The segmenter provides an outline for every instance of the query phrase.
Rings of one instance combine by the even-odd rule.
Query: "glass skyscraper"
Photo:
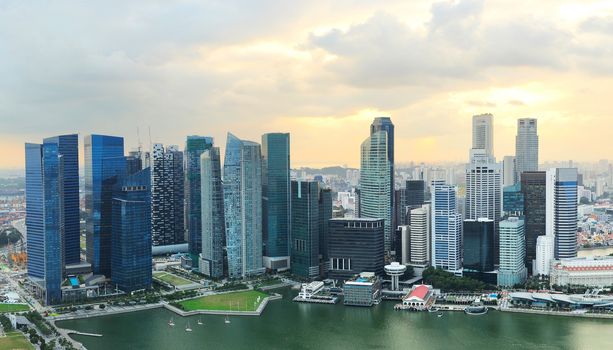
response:
[[[547,171],[546,229],[547,235],[555,235],[555,246],[554,253],[555,259],[573,258],[577,256],[577,231],[578,211],[577,188],[577,168],[555,168]]]
[[[393,186],[390,186],[391,177],[390,175],[391,167],[389,163],[388,150],[387,132],[383,131],[379,131],[374,133],[363,142],[361,146],[360,196],[359,209],[361,218],[376,218],[384,220],[384,234],[385,252],[389,253],[392,241],[392,202],[390,198],[393,192],[391,192]]]
[[[524,195],[521,189],[521,183],[516,183],[516,184],[509,186],[503,188],[503,215],[508,216],[514,216],[518,217],[523,216],[524,210]]]
[[[201,273],[214,278],[220,278],[224,276],[224,265],[225,225],[223,187],[221,175],[220,155],[220,151],[218,147],[212,147],[202,153],[200,157],[201,187],[200,195],[201,197],[201,229],[202,235],[201,239],[202,245],[199,266]]]
[[[469,276],[481,280],[485,280],[483,272],[490,272],[494,270],[494,254],[495,246],[494,238],[495,224],[493,220],[484,218],[476,220],[465,220],[463,226],[463,272],[465,276]]]
[[[264,245],[264,260],[266,267],[275,270],[287,269],[289,265],[290,248],[289,243],[290,219],[290,135],[286,133],[269,133],[262,136],[262,209],[263,221],[262,225]]]
[[[525,282],[527,275],[527,270],[525,264],[525,240],[524,221],[515,217],[511,217],[506,220],[500,222],[499,226],[500,248],[500,262],[497,285],[511,287]]]
[[[202,251],[201,240],[202,235],[201,208],[201,154],[213,146],[213,137],[195,136],[187,136],[184,153],[185,171],[185,202],[186,200],[185,218],[189,249],[193,262],[198,261],[197,256]]]
[[[319,232],[320,228],[319,215],[319,183],[316,181],[291,181],[292,202],[291,215],[291,236],[292,240],[291,253],[291,268],[292,274],[307,278],[314,278],[320,275],[319,262]]]
[[[184,242],[185,231],[184,230],[184,188],[183,153],[179,151],[178,146],[168,146],[165,150],[162,144],[154,144],[153,149],[153,158],[151,170],[152,177],[151,188],[152,222],[152,242],[153,246],[178,244]]]
[[[516,177],[516,181],[520,181],[522,172],[538,171],[539,140],[537,128],[537,119],[531,118],[522,118],[517,121],[516,150],[515,167]]]
[[[455,186],[447,185],[439,181],[434,181],[431,186],[432,200],[431,224],[432,236],[432,266],[436,268],[441,268],[450,272],[458,274],[461,272],[462,262],[462,216],[458,213],[457,206],[457,190]]]
[[[134,174],[122,177],[117,184],[116,190],[112,202],[113,228],[112,235],[111,282],[120,289],[126,292],[150,288],[152,281],[151,231],[151,217],[150,184],[151,178],[150,167]]]
[[[264,272],[262,261],[262,174],[261,146],[254,142],[241,140],[232,134],[228,132],[224,165],[224,205],[226,224],[226,236],[228,267],[228,273],[230,278],[239,278]]]
[[[119,137],[100,135],[87,135],[84,140],[85,180],[85,210],[87,215],[86,250],[87,261],[91,264],[93,273],[100,274],[110,277],[111,273],[112,212],[112,199],[114,187],[119,178],[126,173],[126,159],[124,155],[124,139]]]

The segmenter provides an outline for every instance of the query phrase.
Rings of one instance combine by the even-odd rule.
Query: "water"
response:
[[[346,307],[342,305],[322,305],[293,303],[290,298],[296,293],[283,289],[284,299],[271,302],[261,317],[247,316],[230,316],[231,324],[224,324],[224,316],[197,316],[182,318],[164,309],[160,309],[94,318],[58,322],[59,326],[85,332],[100,333],[104,337],[73,336],[90,350],[105,349],[243,349],[247,350],[264,349],[465,349],[612,349],[613,345],[610,335],[613,330],[613,320],[584,319],[550,316],[505,313],[493,311],[484,316],[469,316],[459,312],[447,313],[439,319],[434,313],[412,313],[393,310],[394,302],[385,302],[374,308]],[[193,331],[189,334],[184,330],[189,318]],[[172,316],[177,326],[171,328],[166,324]],[[204,326],[196,325],[199,317],[203,322]]]

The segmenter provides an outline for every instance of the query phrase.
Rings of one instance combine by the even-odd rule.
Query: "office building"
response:
[[[384,242],[383,237],[384,223],[384,219],[357,218],[355,219],[333,219],[329,220],[328,254],[330,262],[328,277],[335,280],[347,280],[362,272],[374,272],[377,276],[381,276],[384,272]]]
[[[578,211],[577,188],[577,168],[558,168],[547,171],[546,200],[546,234],[555,236],[555,248],[554,255],[555,259],[560,259],[573,258],[577,256],[577,229]]]
[[[224,205],[226,225],[226,237],[228,268],[229,278],[240,278],[252,275],[264,273],[262,254],[262,171],[261,148],[258,143],[242,140],[228,132],[224,163]]]
[[[503,163],[502,167],[503,171],[503,187],[511,186],[518,182],[520,178],[516,178],[515,163],[515,156],[505,156],[503,159]]]
[[[328,245],[329,229],[328,221],[332,218],[333,213],[332,196],[332,191],[328,188],[320,188],[319,197],[319,249],[320,273],[322,277],[326,277],[329,269]]]
[[[546,235],[538,236],[536,246],[536,258],[534,262],[533,271],[533,275],[549,275],[551,263],[554,258],[555,236],[547,234]]]
[[[188,248],[192,261],[198,261],[197,256],[202,252],[202,243],[201,245],[202,232],[201,187],[201,156],[203,152],[209,149],[213,146],[213,138],[202,136],[187,136],[184,153],[185,173],[185,225],[186,225]]]
[[[550,270],[550,284],[560,286],[582,286],[592,288],[606,288],[613,285],[613,257],[607,256],[601,257],[590,257],[566,259],[558,261],[554,261],[551,265]]]
[[[221,173],[221,164],[219,147],[212,147],[202,152],[200,159],[201,164],[199,168],[201,177],[200,183],[201,187],[200,193],[201,205],[201,239],[199,240],[202,244],[199,265],[200,272],[205,275],[214,278],[220,278],[224,276],[224,266],[225,226],[224,197]]]
[[[410,213],[411,221],[411,225],[409,226],[410,234],[410,261],[411,265],[415,265],[423,267],[427,267],[430,263],[431,259],[431,253],[430,249],[431,245],[431,231],[430,226],[431,222],[430,213],[430,204],[425,204],[418,208],[412,209]]]
[[[505,287],[512,287],[519,284],[523,284],[526,280],[527,276],[527,269],[525,263],[525,240],[524,221],[516,217],[511,217],[500,222],[499,229],[500,264],[499,268],[497,285]]]
[[[406,195],[405,193],[406,200],[406,205],[412,209],[419,207],[425,203],[425,180],[406,180]]]
[[[84,161],[85,165],[84,174],[84,185],[86,221],[86,254],[87,260],[91,265],[94,274],[100,274],[107,277],[111,276],[112,215],[112,205],[113,191],[118,180],[126,174],[126,159],[124,155],[124,141],[122,137],[99,135],[86,135],[84,142]]]
[[[172,245],[184,242],[184,188],[183,153],[178,150],[178,146],[168,146],[165,150],[163,144],[153,144],[153,151],[151,173],[152,173],[151,190],[152,222],[152,243],[154,246],[165,245]]]
[[[515,162],[516,182],[520,181],[522,172],[533,172],[538,171],[539,157],[539,139],[537,129],[537,119],[533,118],[523,118],[518,120],[517,124],[516,147],[516,158]]]
[[[384,220],[384,236],[385,252],[389,253],[391,248],[392,240],[392,208],[391,204],[392,190],[390,172],[391,168],[388,157],[388,134],[383,131],[379,131],[372,134],[361,144],[360,198],[360,217],[367,218]]]
[[[272,270],[281,271],[289,268],[290,246],[290,161],[290,135],[286,133],[270,133],[262,135],[262,213],[263,219],[262,226],[264,245],[264,261],[265,267]]]
[[[457,188],[454,186],[447,185],[440,181],[434,181],[431,186],[432,199],[431,208],[431,217],[432,247],[431,249],[432,259],[431,263],[433,267],[443,269],[456,274],[461,274],[462,260],[462,216],[458,213],[457,206]]]
[[[488,113],[489,114],[474,115],[472,121],[472,149],[480,149],[484,150],[487,157],[493,157],[493,115]]]
[[[521,183],[518,182],[514,185],[503,187],[503,216],[514,216],[518,217],[523,216],[524,210],[524,194],[521,189]]]
[[[394,151],[395,129],[394,125],[389,117],[376,117],[373,121],[370,127],[370,134],[371,136],[379,132],[383,132],[386,134],[387,144],[387,159],[389,164],[390,170],[389,172],[390,176],[390,195],[393,194],[394,188],[394,161]],[[390,206],[393,207],[393,198],[390,197]]]
[[[526,265],[531,273],[533,264],[536,257],[537,238],[546,234],[546,172],[525,172],[521,174],[521,188],[524,198],[524,216],[526,247]]]
[[[494,268],[495,249],[496,245],[494,241],[495,221],[485,218],[481,218],[476,220],[465,220],[463,224],[463,272],[464,276],[472,277],[479,280],[496,283],[496,281],[489,281],[486,272],[492,272]]]
[[[319,246],[320,231],[319,206],[319,182],[313,181],[291,181],[292,204],[291,213],[291,237],[292,241],[291,250],[291,268],[292,274],[306,278],[314,278],[320,276]]]
[[[344,305],[353,306],[364,306],[369,307],[378,304],[381,300],[381,282],[379,276],[371,272],[363,272],[354,278],[345,282],[343,286]]]
[[[112,200],[112,235],[111,282],[120,289],[127,293],[138,290],[149,289],[152,283],[151,224],[151,191],[150,187],[151,179],[150,167],[119,179],[118,186]]]
[[[494,162],[491,162],[484,151],[480,149],[471,150],[471,163],[467,166],[466,175],[466,203],[465,210],[466,212],[465,219],[476,220],[482,218],[486,218],[495,221],[496,226],[501,218],[502,202],[502,178],[500,165]]]

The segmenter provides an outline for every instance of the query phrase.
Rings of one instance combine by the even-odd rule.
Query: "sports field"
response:
[[[0,303],[0,313],[7,312],[14,312],[29,311],[30,309],[28,305],[24,304],[16,304]]]
[[[194,299],[183,301],[179,303],[185,311],[203,310],[218,311],[255,311],[259,305],[268,295],[259,291],[249,290],[251,291],[245,291],[214,295],[206,296]],[[260,298],[258,302],[258,297]]]
[[[159,273],[155,273],[153,277],[162,281],[173,285],[178,287],[191,284],[196,282],[194,282],[186,279],[166,272],[163,272]]]
[[[34,348],[25,337],[21,333],[13,331],[14,332],[8,332],[5,337],[0,337],[0,349],[22,350],[30,350]]]

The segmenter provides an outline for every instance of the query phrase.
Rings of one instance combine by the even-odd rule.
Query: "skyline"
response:
[[[612,98],[613,67],[608,59],[613,42],[613,4],[602,2],[571,2],[545,1],[525,6],[514,1],[372,2],[348,1],[332,4],[311,3],[289,4],[274,2],[195,3],[96,4],[60,2],[50,8],[27,3],[7,2],[0,6],[0,52],[7,52],[0,67],[0,123],[1,169],[23,169],[24,143],[36,141],[45,135],[79,133],[81,138],[90,133],[123,136],[128,150],[137,146],[137,127],[143,145],[149,145],[148,127],[152,143],[177,144],[183,149],[186,135],[214,136],[224,155],[226,133],[231,131],[243,139],[257,141],[266,132],[291,132],[292,167],[334,165],[359,166],[359,144],[368,136],[367,127],[375,117],[390,116],[396,127],[396,162],[466,162],[470,144],[472,115],[487,113],[494,114],[494,153],[498,161],[514,152],[517,118],[538,118],[541,163],[556,160],[596,161],[610,158],[607,136],[613,131],[610,121],[613,110],[606,102]],[[589,140],[580,139],[589,131]]]

